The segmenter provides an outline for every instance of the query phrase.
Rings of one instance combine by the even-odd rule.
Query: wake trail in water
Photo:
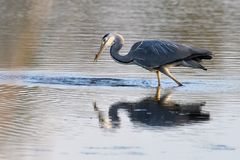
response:
[[[100,86],[119,87],[125,87],[123,86],[132,87],[152,87],[155,85],[155,81],[147,80],[122,79],[112,78],[106,78],[86,77],[52,77],[40,76],[36,76],[34,77],[26,77],[24,78],[26,82],[33,83],[52,84],[70,85],[85,86]]]
[[[126,79],[118,78],[91,77],[75,75],[64,75],[38,74],[18,74],[0,73],[0,83],[5,84],[10,82],[13,83],[23,83],[26,85],[30,84],[39,85],[43,84],[49,86],[55,85],[70,86],[93,86],[116,87],[132,87],[149,88],[153,88],[157,87],[157,79],[134,79],[130,78]],[[166,88],[170,87],[185,91],[191,90],[200,91],[212,91],[221,92],[238,90],[240,88],[240,84],[238,81],[220,80],[200,80],[192,79],[187,82],[183,82],[184,87],[176,87],[176,84],[170,80],[169,81],[163,80],[161,81],[162,87]]]

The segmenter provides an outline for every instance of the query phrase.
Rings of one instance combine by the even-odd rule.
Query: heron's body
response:
[[[114,60],[120,63],[127,64],[135,64],[140,66],[150,71],[156,71],[158,76],[158,83],[160,86],[160,75],[159,71],[163,73],[175,81],[179,85],[183,85],[178,81],[173,77],[170,72],[168,68],[176,66],[183,66],[202,69],[205,70],[207,69],[200,64],[202,59],[212,59],[212,53],[205,49],[196,48],[189,46],[176,43],[171,41],[163,40],[148,40],[136,42],[131,48],[128,54],[124,55],[120,55],[119,52],[122,47],[124,43],[124,40],[122,36],[118,34],[113,34],[111,33],[104,36],[102,39],[107,38],[104,46],[109,45],[111,46],[110,53]],[[95,59],[97,59],[100,53],[97,54]]]

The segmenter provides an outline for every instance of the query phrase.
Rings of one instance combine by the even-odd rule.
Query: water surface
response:
[[[105,159],[233,159],[237,159],[240,155],[240,144],[238,140],[240,117],[239,103],[240,85],[239,79],[240,25],[239,12],[240,2],[231,0],[196,1],[156,0],[151,1],[143,0],[101,1],[93,0],[89,1],[65,0],[45,0],[37,2],[29,0],[14,1],[10,0],[2,0],[0,4],[0,148],[0,159]],[[107,50],[100,58],[99,62],[94,64],[93,59],[100,45],[100,38],[106,33],[118,31],[125,37],[125,45],[121,52],[126,53],[134,42],[145,39],[167,39],[209,49],[214,53],[214,59],[203,63],[208,68],[208,72],[186,68],[172,69],[173,73],[185,86],[176,88],[176,84],[166,77],[162,75],[162,85],[159,91],[160,96],[156,97],[156,75],[137,66],[116,64],[111,58]]]

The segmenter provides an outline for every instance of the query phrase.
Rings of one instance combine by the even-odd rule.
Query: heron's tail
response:
[[[199,62],[203,59],[212,59],[213,57],[213,55],[211,51],[205,49],[197,48],[191,48],[192,55],[189,57],[189,59],[194,60],[198,62]]]
[[[183,66],[185,66],[195,68],[203,69],[204,70],[208,70],[205,67],[200,64],[200,62],[204,59],[212,59],[213,57],[213,55],[211,51],[205,49],[197,48],[192,48],[190,49],[192,54],[193,55],[189,56],[185,61],[184,59]]]
[[[212,52],[206,49],[198,48],[190,48],[190,52],[193,54],[190,56],[185,60],[184,61],[183,66],[189,67],[202,69],[206,71],[207,69],[199,63],[204,59],[212,59],[213,57],[213,56]]]
[[[186,60],[184,61],[183,62],[183,66],[195,68],[203,69],[204,70],[208,70],[198,62],[194,60]]]

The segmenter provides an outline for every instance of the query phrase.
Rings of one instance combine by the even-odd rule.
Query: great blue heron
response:
[[[179,86],[183,85],[170,73],[169,68],[175,66],[183,66],[208,70],[204,67],[200,63],[202,59],[212,59],[212,53],[205,49],[196,48],[189,46],[176,43],[171,41],[163,40],[147,40],[136,42],[131,48],[128,54],[124,55],[120,55],[119,52],[122,47],[124,43],[124,38],[120,34],[114,33],[109,33],[103,36],[99,52],[96,55],[94,61],[98,61],[97,60],[106,47],[111,46],[110,53],[113,59],[120,63],[125,64],[135,64],[140,66],[150,71],[155,71],[157,74],[158,82],[158,86],[160,86],[160,72],[166,75],[176,82]]]

